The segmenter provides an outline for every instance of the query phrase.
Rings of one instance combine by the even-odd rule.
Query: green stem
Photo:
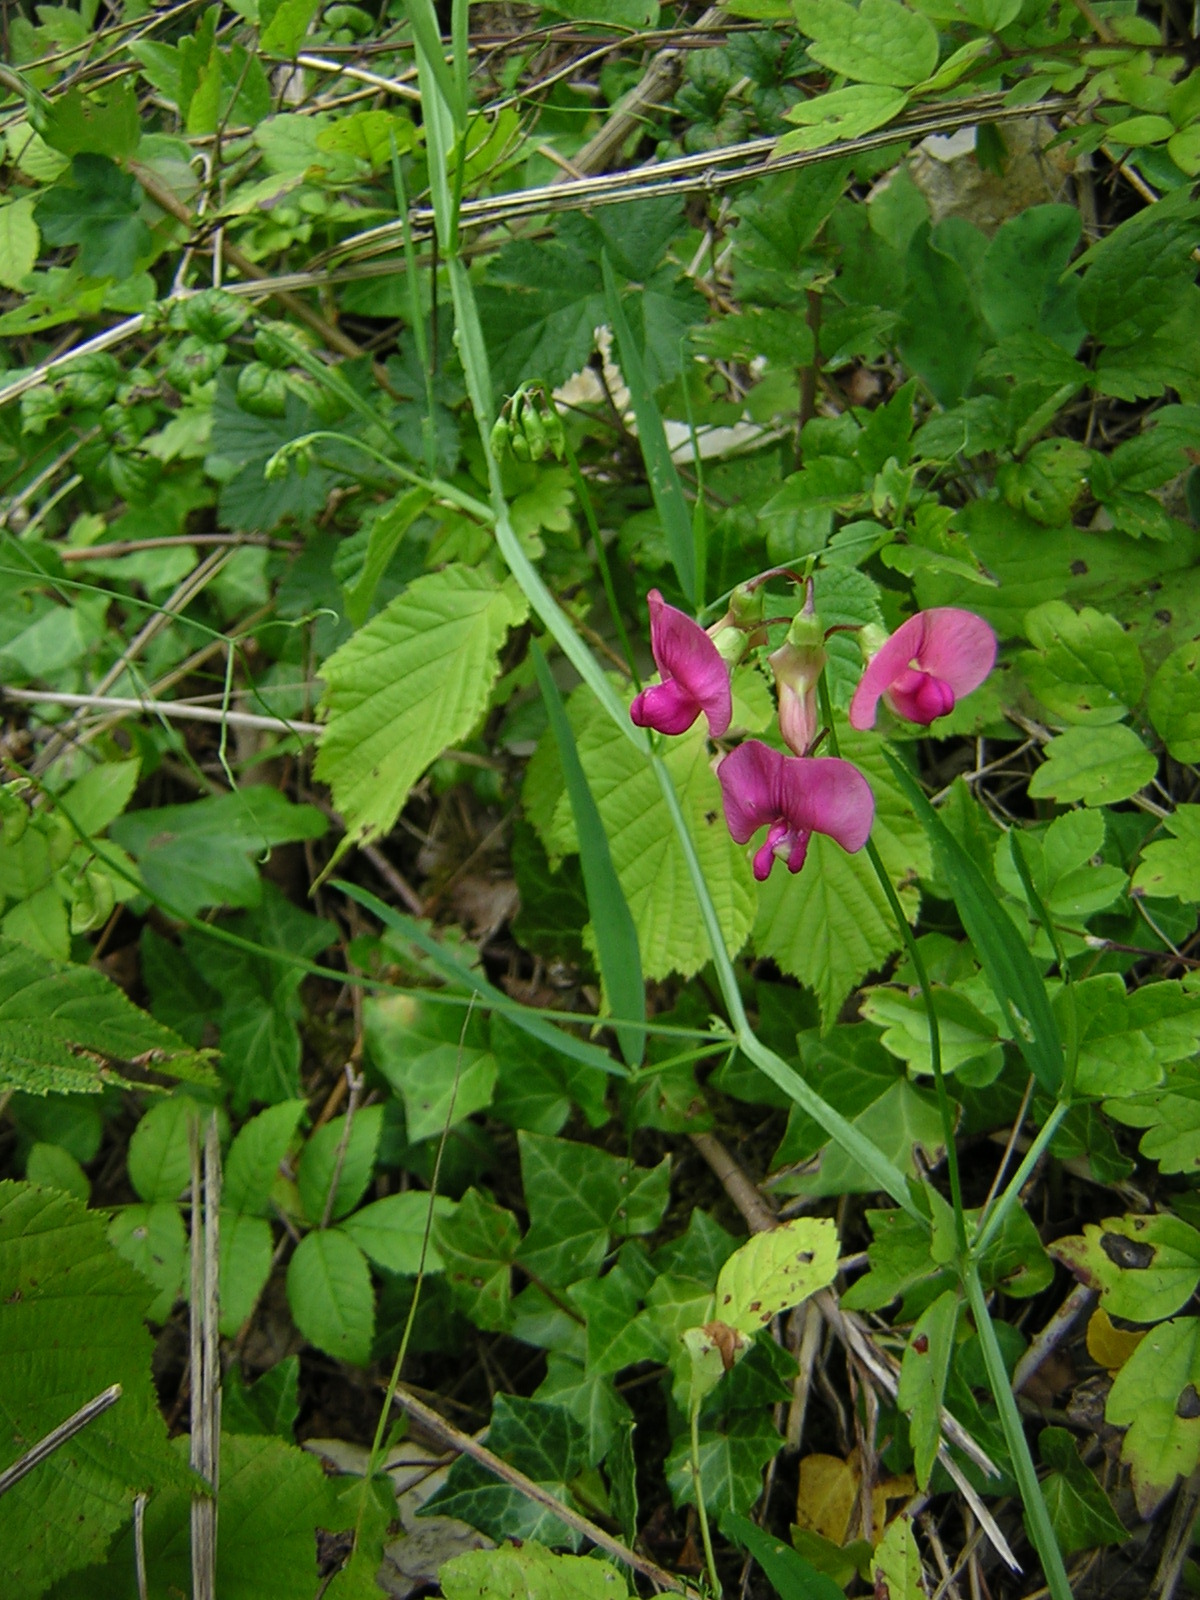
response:
[[[714,1596],[721,1597],[722,1589],[715,1559],[703,1493],[699,1447],[699,1404],[692,1403],[690,1415],[690,1457],[695,1496],[695,1501],[705,1554],[708,1575]]]
[[[1030,1533],[1039,1556],[1052,1600],[1073,1600],[1071,1588],[1038,1478],[977,1269],[973,1262],[968,1262],[963,1277],[976,1327],[985,1364],[1023,1502],[1028,1516]]]
[[[1059,1101],[1036,1136],[1009,1183],[994,1203],[979,1219],[970,1248],[972,1258],[980,1260],[1002,1225],[1007,1215],[1019,1198],[1020,1193],[1052,1140],[1069,1108],[1065,1102]]]
[[[399,464],[362,440],[334,430],[321,429],[309,432],[290,441],[271,457],[266,466],[280,458],[287,459],[305,445],[321,440],[348,445],[361,451],[394,476],[426,491],[432,496],[450,503],[484,523],[491,523],[494,519],[492,508],[485,503],[465,493],[452,484],[439,478],[426,478]]]
[[[618,605],[606,551],[588,488],[569,438],[564,438],[566,456],[574,487],[586,520],[596,553],[596,558],[610,614],[635,686],[640,690],[641,682],[631,644]],[[551,405],[554,399],[547,388]]]

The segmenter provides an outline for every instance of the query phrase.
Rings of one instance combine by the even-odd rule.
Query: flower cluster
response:
[[[826,663],[825,634],[814,611],[811,583],[803,610],[792,620],[785,642],[768,657],[776,681],[780,732],[791,756],[755,739],[745,740],[717,764],[727,825],[736,843],[745,844],[765,825],[768,833],[752,858],[755,878],[764,881],[779,858],[793,874],[803,867],[813,832],[833,837],[848,853],[863,848],[874,821],[874,797],[866,778],[850,761],[812,754],[819,740],[818,684]],[[934,608],[914,615],[872,651],[868,629],[859,638],[869,659],[850,705],[849,722],[857,730],[873,728],[881,697],[895,714],[924,727],[951,711],[958,700],[982,683],[994,665],[997,643],[991,627],[976,614],[955,608]],[[720,740],[732,722],[730,674],[750,643],[764,637],[761,605],[753,602],[757,580],[739,590],[730,611],[709,631],[664,601],[657,589],[649,593],[651,645],[660,681],[638,693],[629,710],[635,724],[674,736],[687,731],[703,713],[711,736]]]

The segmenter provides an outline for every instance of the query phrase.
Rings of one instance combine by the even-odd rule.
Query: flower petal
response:
[[[851,762],[832,757],[785,760],[781,777],[783,813],[791,830],[798,834],[817,830],[832,837],[851,854],[863,847],[870,833],[874,817],[874,796],[867,779]]]
[[[632,702],[630,708],[630,719],[638,726],[652,728],[664,734],[677,735],[686,732],[700,715],[701,705],[684,685],[672,678],[659,685],[653,685],[641,691]]]
[[[659,591],[651,590],[648,596],[652,652],[664,682],[673,678],[679,681],[705,713],[712,736],[719,737],[727,731],[732,717],[732,701],[729,667],[706,632],[693,619],[664,601]]]
[[[779,781],[785,759],[781,753],[758,741],[748,739],[723,759],[717,768],[729,830],[736,843],[745,844],[762,824],[776,822],[781,816]]]
[[[918,614],[924,621],[924,639],[916,656],[918,667],[949,684],[957,701],[984,682],[995,664],[997,645],[995,633],[983,618],[967,610],[950,607],[936,607]]]
[[[887,702],[898,715],[919,725],[927,726],[935,720],[953,710],[956,700],[955,692],[947,681],[910,667],[896,679],[884,694]]]
[[[906,621],[884,644],[869,662],[854,693],[849,710],[849,720],[852,727],[860,731],[874,727],[878,701],[894,680],[906,669],[919,651],[925,636],[923,614],[918,613]]]

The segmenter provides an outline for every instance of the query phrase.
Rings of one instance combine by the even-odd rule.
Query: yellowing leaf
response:
[[[730,1256],[721,1269],[716,1287],[716,1312],[721,1321],[741,1333],[752,1334],[779,1313],[794,1306],[831,1282],[836,1272],[839,1240],[833,1220],[801,1217],[771,1231],[755,1235]]]
[[[1146,1336],[1146,1329],[1130,1330],[1116,1328],[1106,1310],[1101,1306],[1096,1309],[1089,1321],[1086,1334],[1086,1347],[1093,1360],[1114,1375],[1122,1368]]]
[[[875,1552],[873,1567],[876,1595],[883,1594],[890,1600],[924,1600],[926,1592],[923,1581],[921,1558],[911,1520],[906,1516],[899,1516],[889,1526]]]

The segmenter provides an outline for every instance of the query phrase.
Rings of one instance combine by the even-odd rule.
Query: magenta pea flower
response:
[[[712,737],[719,737],[727,731],[732,717],[730,668],[710,636],[689,616],[666,603],[657,589],[648,594],[652,653],[662,681],[641,691],[631,703],[630,714],[633,723],[671,735],[683,734],[703,711]]]
[[[919,612],[902,624],[871,658],[852,698],[848,717],[852,727],[860,731],[874,727],[879,698],[883,697],[897,715],[923,726],[950,712],[958,700],[979,686],[993,669],[998,645],[994,632],[984,619],[964,609],[940,607]]]
[[[812,833],[828,834],[851,854],[862,848],[870,833],[874,817],[874,795],[864,775],[848,761],[830,757],[788,757],[759,741],[747,740],[721,761],[717,769],[729,831],[737,844],[745,844],[764,823],[768,827],[767,837],[752,859],[755,879],[766,880],[777,857],[784,860],[789,872],[796,873],[803,867]]]

